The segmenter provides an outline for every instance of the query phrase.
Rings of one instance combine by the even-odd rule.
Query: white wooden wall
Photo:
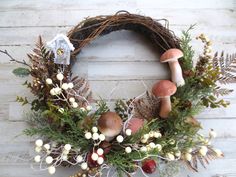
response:
[[[162,0],[58,0],[0,0],[0,49],[6,49],[15,57],[21,59],[26,59],[26,53],[30,52],[39,34],[41,34],[45,40],[50,40],[58,33],[67,31],[85,17],[106,14],[112,14],[119,10],[127,10],[131,12],[149,16],[157,19],[162,18],[167,18],[170,23],[170,28],[178,35],[191,24],[197,23],[196,29],[193,32],[193,36],[203,32],[209,36],[213,41],[215,50],[224,50],[230,52],[235,52],[236,44],[236,0]],[[143,79],[147,86],[151,86],[152,83],[159,79],[169,78],[169,72],[167,67],[158,63],[158,55],[155,48],[145,39],[141,36],[131,32],[125,32],[123,31],[110,34],[95,41],[85,48],[79,56],[80,60],[74,68],[74,73],[87,75],[96,96],[100,95],[104,98],[109,99],[109,92],[117,85],[119,85],[110,99],[121,98],[130,98],[138,95],[144,91],[144,87],[140,80]],[[33,152],[32,140],[24,136],[17,137],[26,126],[22,115],[24,111],[15,101],[16,95],[31,95],[22,85],[25,79],[17,78],[12,74],[12,69],[16,68],[17,64],[9,62],[9,59],[5,55],[0,55],[0,177],[38,177],[47,176],[47,172],[40,172],[30,169],[30,163],[21,159],[29,159]],[[218,137],[214,144],[225,152],[225,159],[213,161],[207,170],[202,169],[199,174],[193,173],[183,170],[178,177],[185,177],[188,175],[195,177],[236,177],[236,92],[232,93],[224,98],[231,101],[231,106],[227,109],[207,110],[197,117],[202,123],[204,128],[203,133],[207,134],[207,132],[210,128],[214,128],[218,133]],[[59,170],[55,177],[64,177],[70,174],[70,169]],[[193,44],[198,54],[201,50],[201,44],[193,40]],[[236,88],[236,84],[226,87]],[[19,154],[20,158],[16,158]]]

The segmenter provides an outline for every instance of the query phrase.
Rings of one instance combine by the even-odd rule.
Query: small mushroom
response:
[[[162,55],[159,61],[163,63],[168,62],[171,72],[171,78],[174,83],[176,83],[177,87],[182,86],[186,83],[185,82],[182,74],[182,70],[180,65],[178,61],[179,58],[183,57],[183,52],[181,50],[175,48],[171,49],[170,49],[165,52]]]
[[[171,105],[170,96],[171,96],[175,93],[177,89],[176,85],[172,82],[168,80],[163,80],[153,85],[152,90],[153,95],[160,98],[161,100],[161,105],[160,109],[159,116],[163,118],[167,118],[169,113],[171,110]]]
[[[106,136],[106,140],[108,141],[111,140],[117,135],[121,132],[123,125],[122,119],[120,117],[117,113],[113,112],[105,112],[107,113],[103,113],[98,120],[98,128],[100,132]]]

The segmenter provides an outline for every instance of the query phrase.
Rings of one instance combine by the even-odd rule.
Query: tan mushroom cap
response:
[[[174,61],[172,60],[177,60],[182,57],[183,57],[183,52],[180,50],[176,48],[171,48],[173,49],[170,49],[163,53],[160,59],[160,62],[164,63],[165,62]]]
[[[176,91],[177,89],[176,85],[172,82],[168,80],[163,80],[153,85],[152,90],[152,92],[155,96],[160,97],[165,97],[173,95]]]
[[[119,115],[117,113],[113,112],[105,112],[107,113],[103,113],[98,120],[98,127],[99,131],[105,135],[110,137],[118,135],[121,131],[123,126],[123,122]]]

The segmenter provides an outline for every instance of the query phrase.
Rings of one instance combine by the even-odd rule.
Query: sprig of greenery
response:
[[[192,40],[190,33],[191,30],[193,30],[196,24],[192,25],[185,31],[182,31],[182,35],[180,43],[181,48],[183,52],[184,56],[181,61],[181,66],[184,71],[192,70],[194,68],[193,65],[193,59],[192,61],[194,54],[194,50],[193,50],[191,45],[190,44]]]

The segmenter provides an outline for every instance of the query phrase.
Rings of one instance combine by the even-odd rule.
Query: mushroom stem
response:
[[[178,61],[179,60],[173,60],[175,61],[171,61],[167,62],[169,63],[169,65],[171,72],[171,78],[174,83],[176,83],[177,87],[182,86],[186,83],[185,82],[182,74],[182,69]]]
[[[168,97],[162,97],[161,100],[161,105],[160,109],[159,116],[163,118],[167,118],[169,113],[171,110],[171,105],[170,96],[166,96]]]

